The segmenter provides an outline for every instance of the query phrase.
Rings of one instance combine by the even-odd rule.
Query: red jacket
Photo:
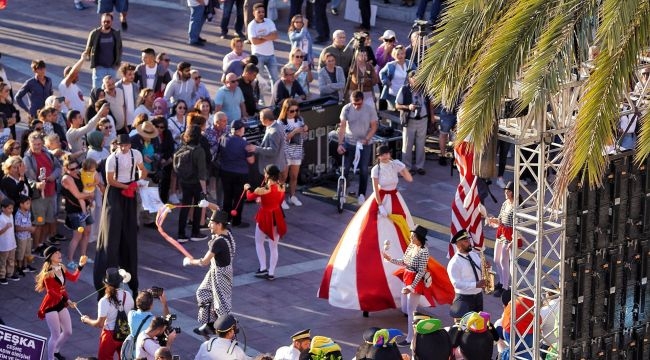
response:
[[[275,184],[270,186],[270,192],[267,194],[259,196],[261,200],[260,207],[256,215],[256,221],[261,231],[271,239],[275,240],[273,234],[273,226],[277,226],[277,231],[280,237],[284,236],[287,232],[286,223],[284,218],[284,214],[280,206],[284,198],[285,193],[279,190],[277,184]],[[258,195],[251,192],[247,194],[247,200],[254,200]]]
[[[76,282],[80,275],[80,271],[78,270],[72,273],[66,270],[65,269],[63,283],[57,276],[46,277],[44,281],[45,285],[46,293],[38,312],[38,317],[44,320],[46,311],[60,303],[64,298],[67,303],[68,297],[65,287],[65,283],[66,279]]]

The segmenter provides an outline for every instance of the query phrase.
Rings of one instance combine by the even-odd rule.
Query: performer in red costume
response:
[[[412,177],[401,160],[391,160],[390,147],[381,145],[377,150],[378,164],[373,167],[371,172],[374,194],[368,198],[351,220],[342,236],[327,265],[318,294],[320,298],[327,299],[331,305],[348,309],[363,310],[366,317],[368,312],[400,307],[403,284],[400,278],[392,274],[399,267],[382,259],[383,249],[393,258],[399,259],[404,257],[404,253],[410,242],[410,230],[416,227],[401,194],[396,190],[400,173],[405,181],[412,181]],[[434,286],[440,286],[449,282],[445,269],[438,265],[435,271],[428,267],[429,279],[447,278],[447,281],[434,281]],[[434,299],[422,297],[422,306],[435,306]],[[447,302],[447,290],[438,293],[445,294],[441,299],[435,298],[438,303]]]
[[[260,207],[256,215],[255,245],[260,267],[254,276],[270,280],[274,280],[275,269],[278,261],[278,243],[281,237],[285,235],[287,230],[283,212],[281,207],[285,194],[285,187],[278,183],[280,174],[279,168],[275,164],[271,164],[265,167],[264,176],[264,180],[261,186],[257,188],[252,192],[248,191],[247,196],[248,200],[251,201],[259,197]],[[268,240],[269,244],[269,249],[270,255],[268,268],[266,264],[266,254],[264,243]],[[250,190],[250,185],[246,183],[245,188]]]
[[[39,309],[38,314],[39,319],[45,319],[51,334],[48,340],[47,359],[49,360],[62,359],[60,352],[62,346],[72,333],[71,319],[67,307],[70,306],[74,308],[77,305],[69,299],[65,287],[66,280],[76,282],[82,269],[86,263],[87,257],[82,255],[77,268],[74,272],[70,272],[62,263],[62,255],[59,249],[53,245],[44,250],[45,260],[41,271],[36,277],[36,283],[35,290],[39,292],[47,291]]]

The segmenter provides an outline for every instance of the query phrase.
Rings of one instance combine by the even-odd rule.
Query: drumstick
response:
[[[231,210],[231,214],[230,215],[234,217],[237,216],[238,213],[237,210],[239,207],[243,198],[246,193],[247,189],[244,188],[238,201],[237,204],[233,210]]]

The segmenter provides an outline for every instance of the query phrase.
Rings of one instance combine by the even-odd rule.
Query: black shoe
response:
[[[369,316],[369,312],[367,311],[363,311],[362,316],[366,318],[370,317]]]
[[[196,42],[188,42],[188,45],[198,47],[203,47],[206,45],[202,42],[198,41]]]
[[[75,9],[79,11],[81,11],[87,9],[87,7],[83,4],[80,2],[78,2],[74,4]]]
[[[36,272],[36,269],[30,265],[28,265],[22,270],[26,273],[32,273]]]
[[[416,174],[416,170],[412,169],[410,169],[409,172],[411,175],[415,175]]]
[[[50,237],[46,242],[47,244],[56,246],[60,245],[60,241],[58,240],[54,237]]]
[[[204,241],[210,238],[209,237],[209,236],[201,234],[193,234],[190,238],[190,240],[196,242],[200,241]]]
[[[126,21],[122,21],[121,23],[121,27],[123,31],[127,31],[128,29],[128,25]]]
[[[426,170],[422,168],[418,169],[417,168],[417,173],[420,175],[424,175],[426,174]]]
[[[58,234],[58,233],[53,236],[56,240],[63,241],[67,240],[67,237],[61,234]]]
[[[150,223],[144,224],[143,225],[144,227],[152,229],[157,229],[157,224],[156,226],[155,222]]]
[[[258,278],[266,278],[266,277],[268,274],[268,270],[259,270],[259,269],[255,272],[254,276]]]
[[[266,280],[273,281],[275,279],[274,275],[265,274],[267,275],[264,277]]]
[[[19,275],[23,277],[27,276],[25,274],[25,273],[23,269],[19,269],[15,272]]]
[[[186,235],[182,235],[177,238],[177,242],[183,244],[181,243],[186,243],[190,240],[189,239]]]
[[[202,336],[207,340],[209,340],[210,336],[215,334],[209,327],[206,323],[201,326],[193,329],[193,332],[198,335]]]
[[[448,164],[447,162],[447,158],[445,157],[440,157],[438,161],[439,163],[439,165],[443,166],[447,166]]]
[[[198,40],[200,42],[206,43],[207,41],[205,38],[199,37]]]
[[[53,354],[56,359],[59,360],[65,360],[67,359],[58,352]]]
[[[228,35],[226,34],[222,34],[221,33],[220,38],[226,40],[224,39],[228,39]]]
[[[243,40],[247,39],[245,34],[242,33],[238,33],[237,36],[238,37]]]

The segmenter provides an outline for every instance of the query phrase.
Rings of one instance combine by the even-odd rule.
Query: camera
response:
[[[166,346],[168,342],[168,335],[175,331],[177,335],[181,333],[181,328],[179,327],[174,328],[172,325],[173,321],[177,319],[177,314],[169,314],[164,317],[164,324],[166,327],[165,332],[157,337],[158,343],[162,346]],[[162,294],[162,288],[161,291]]]
[[[413,24],[412,29],[417,29],[417,31],[424,32],[426,33],[432,26],[433,25],[429,22],[425,20],[416,19]]]
[[[155,286],[152,286],[151,288],[147,290],[152,296],[154,298],[159,299],[162,294],[164,290],[163,288]],[[175,315],[174,318],[175,320]]]
[[[360,49],[364,49],[366,45],[365,46],[368,35],[366,33],[362,32],[356,32],[353,34],[353,38],[355,41],[354,48],[358,50]]]

